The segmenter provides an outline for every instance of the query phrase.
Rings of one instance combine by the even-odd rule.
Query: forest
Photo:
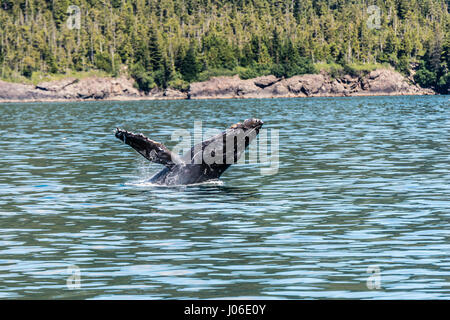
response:
[[[326,71],[333,76],[364,73],[382,65],[389,65],[424,87],[431,88],[441,93],[449,93],[450,41],[450,19],[447,0],[291,0],[285,1],[263,0],[55,0],[0,0],[0,44],[1,80],[23,82],[74,74],[100,74],[114,76],[125,74],[132,76],[141,90],[148,91],[155,87],[163,88],[170,87],[186,90],[191,82],[207,80],[211,76],[238,74],[244,79],[271,74],[282,77]]]

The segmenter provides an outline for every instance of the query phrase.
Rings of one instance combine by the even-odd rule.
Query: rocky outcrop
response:
[[[168,88],[164,90],[158,89],[160,88],[154,87],[148,94],[144,95],[144,99],[159,100],[172,100],[187,99],[188,97],[187,93],[177,90],[170,88]]]
[[[260,88],[255,85],[253,81],[249,80],[241,80],[238,75],[231,77],[214,77],[207,81],[203,82],[196,82],[191,84],[188,94],[190,99],[204,99],[215,98],[213,99],[229,98],[250,97],[259,92]]]
[[[103,78],[93,77],[80,80],[76,79],[67,79],[60,81],[41,83],[36,86],[36,90],[42,90],[53,94],[55,98],[70,99],[101,99],[127,97],[138,97],[142,94],[133,86],[134,82],[131,80],[124,77],[116,78]]]
[[[278,78],[272,75],[244,80],[240,79],[237,75],[233,77],[214,77],[207,81],[192,83],[187,93],[170,88],[163,90],[156,88],[147,93],[138,90],[134,84],[134,80],[126,77],[110,78],[91,77],[82,79],[68,78],[60,81],[44,82],[34,86],[0,81],[0,101],[40,101],[63,100],[101,100],[170,99],[209,99],[232,98],[266,98],[289,97],[352,96],[385,95],[411,95],[434,94],[433,90],[420,88],[394,70],[388,69],[378,69],[362,77],[355,77],[348,75],[334,79],[326,73],[296,76],[286,79]]]
[[[136,89],[134,80],[126,77],[110,78],[90,77],[82,79],[68,78],[59,81],[43,82],[35,86],[31,85],[3,82],[5,81],[0,81],[0,101],[53,101],[76,100],[126,100],[149,99],[187,99],[187,93],[172,89],[160,90],[156,88],[149,93],[145,93]]]
[[[0,80],[0,100],[15,101],[39,101],[62,100],[106,99],[138,97],[143,97],[142,93],[134,87],[134,81],[125,77],[113,78],[108,78],[92,77],[79,80],[80,79],[68,78],[60,81],[44,82],[37,85],[36,86],[4,82]]]
[[[371,72],[367,75],[363,77],[354,77],[347,75],[340,78],[334,79],[329,75],[325,73],[296,76],[286,79],[279,79],[273,76],[269,76],[246,80],[241,80],[238,76],[230,77],[216,77],[204,82],[192,83],[188,94],[191,99],[233,98],[304,97],[321,97],[371,95],[410,95],[435,94],[431,89],[424,89],[412,83],[396,71],[389,69],[380,69]]]
[[[264,76],[253,79],[253,83],[258,87],[263,89],[272,85],[280,80],[273,75],[267,75],[269,76]]]
[[[380,69],[371,72],[361,80],[361,86],[362,92],[367,92],[374,95],[381,94],[387,95],[406,94],[430,94],[434,93],[430,90],[423,89],[417,86],[410,84],[407,79],[397,72],[387,69]]]
[[[19,100],[17,101],[28,100],[36,100],[47,99],[53,95],[45,91],[39,90],[34,87],[35,86],[22,84],[3,82],[5,81],[0,81],[0,101],[12,101]]]

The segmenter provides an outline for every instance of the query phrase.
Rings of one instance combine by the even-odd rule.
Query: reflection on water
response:
[[[107,102],[12,104],[0,105],[1,152],[0,161],[0,298],[138,298],[149,299],[172,298],[409,298],[450,298],[450,204],[449,101],[447,97],[371,97],[367,98],[332,98],[245,100]],[[194,120],[202,120],[204,128],[223,128],[249,117],[263,118],[266,128],[280,129],[279,174],[260,175],[261,165],[233,165],[223,176],[221,183],[183,187],[165,188],[146,185],[146,179],[160,169],[114,138],[113,129],[118,126],[143,133],[172,147],[178,142],[169,140],[173,129],[193,129]],[[80,288],[71,290],[66,285],[71,274],[70,266],[80,267]],[[366,284],[376,275],[382,288],[371,290]],[[380,275],[372,273],[378,267]]]

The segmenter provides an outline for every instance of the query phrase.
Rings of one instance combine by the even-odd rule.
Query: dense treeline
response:
[[[333,73],[350,72],[379,63],[388,63],[407,75],[412,72],[416,80],[423,85],[447,93],[449,89],[450,23],[447,0],[296,0],[281,1],[269,0],[59,0],[0,0],[0,44],[1,78],[6,79],[25,77],[30,78],[35,74],[53,74],[74,71],[102,70],[112,76],[126,71],[133,76],[142,89],[149,90],[155,86],[186,88],[189,82],[206,79],[212,75],[239,73],[243,79],[265,74],[289,77],[296,74],[316,72],[318,63]],[[71,4],[80,7],[80,28],[75,28],[72,12],[67,10]],[[380,9],[379,20],[377,10],[368,10],[370,5],[376,5]]]

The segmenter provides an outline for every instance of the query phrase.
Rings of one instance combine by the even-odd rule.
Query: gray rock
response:
[[[394,70],[388,69],[381,69],[370,72],[366,77],[358,78],[347,75],[333,80],[327,73],[296,76],[286,79],[279,79],[272,75],[245,80],[240,79],[238,75],[231,77],[215,77],[203,82],[196,82],[191,84],[188,93],[169,88],[165,90],[154,88],[148,93],[142,92],[135,88],[133,79],[124,77],[114,78],[103,78],[95,77],[80,79],[68,78],[60,81],[44,82],[36,86],[0,81],[0,101],[78,100],[89,99],[194,99],[241,98],[270,98],[279,97],[334,96],[393,95],[403,95],[434,94],[433,90],[420,88]]]
[[[258,87],[263,89],[270,86],[279,81],[281,80],[273,75],[267,75],[269,76],[264,76],[255,78],[253,79],[253,83]]]
[[[181,91],[169,88],[164,91],[164,97],[165,97],[169,99],[187,99],[188,97],[187,93],[185,92],[181,92]]]

